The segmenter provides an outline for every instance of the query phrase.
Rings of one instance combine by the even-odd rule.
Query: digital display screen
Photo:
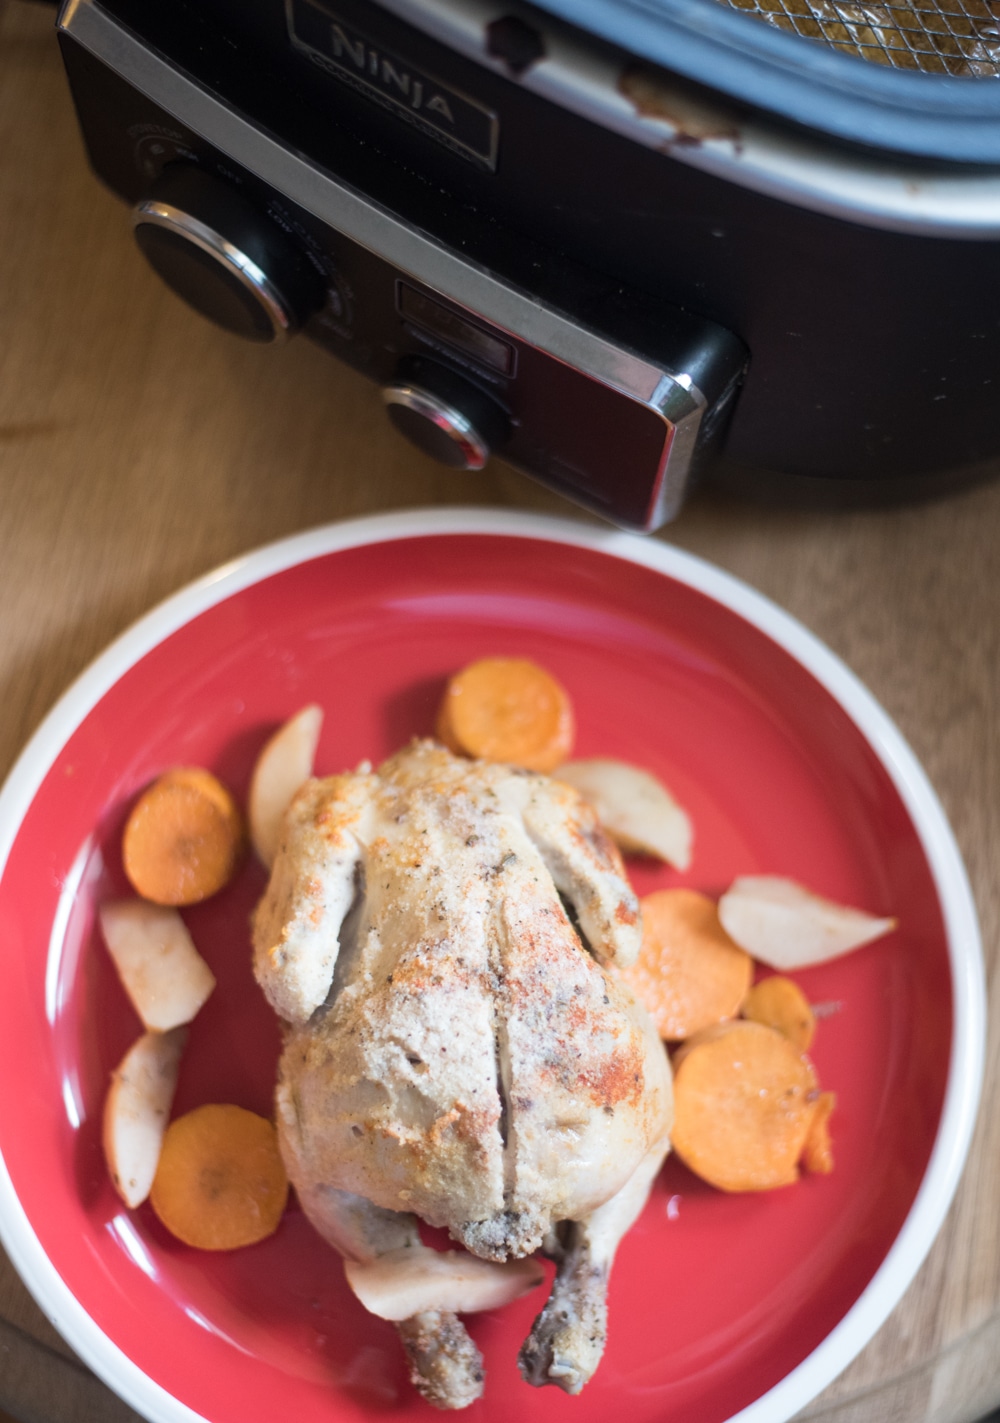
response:
[[[515,352],[511,345],[401,281],[397,286],[397,303],[400,314],[406,319],[432,333],[448,344],[462,351],[479,362],[504,375],[513,375]]]

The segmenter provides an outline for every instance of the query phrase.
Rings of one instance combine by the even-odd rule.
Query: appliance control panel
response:
[[[478,470],[493,454],[620,526],[647,532],[677,513],[696,459],[722,424],[746,364],[746,350],[730,333],[707,321],[630,296],[580,272],[559,304],[468,259],[306,158],[202,87],[89,0],[70,0],[59,21],[64,57],[91,162],[99,176],[131,204],[136,242],[153,267],[185,300],[223,327],[252,341],[280,342],[300,330],[381,385],[388,417],[405,437],[451,466]]]

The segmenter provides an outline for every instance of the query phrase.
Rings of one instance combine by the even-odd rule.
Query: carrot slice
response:
[[[706,896],[690,889],[677,888],[655,891],[641,900],[643,931],[642,945],[636,963],[620,972],[653,1019],[662,1038],[671,1042],[685,1039],[704,1028],[735,1016],[752,982],[753,962],[749,955],[733,943],[720,924],[715,904]]]
[[[525,659],[492,657],[476,661],[454,675],[448,682],[435,727],[439,739],[455,753],[493,761],[507,762],[540,772],[550,772],[567,759],[572,749],[575,730],[571,701],[564,688],[544,669]]]
[[[228,1250],[252,1244],[275,1232],[287,1202],[288,1182],[271,1121],[231,1104],[207,1104],[174,1120],[166,1130],[150,1195],[153,1210],[165,1227],[185,1244],[204,1250]]]
[[[179,767],[164,774],[141,795],[128,818],[123,837],[123,855],[126,874],[140,896],[160,905],[186,905],[196,903],[220,890],[234,874],[244,846],[244,828],[241,814],[229,790],[212,773],[197,767]]]
[[[762,1191],[790,1184],[798,1179],[800,1159],[806,1143],[817,1100],[817,1078],[809,1059],[776,1030],[750,1021],[736,1020],[704,1030],[685,1044],[674,1057],[675,1120],[671,1138],[675,1152],[699,1177],[728,1192]]]
[[[836,1095],[831,1092],[821,1092],[816,1102],[802,1156],[802,1164],[808,1172],[818,1174],[828,1174],[833,1171],[834,1165],[829,1127],[829,1118],[836,1104]]]
[[[794,981],[782,975],[774,975],[757,982],[747,993],[741,1011],[744,1018],[770,1026],[780,1032],[802,1051],[809,1050],[815,1034],[816,1020],[806,996]]]

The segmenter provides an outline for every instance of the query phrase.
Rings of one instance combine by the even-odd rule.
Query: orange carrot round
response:
[[[166,1131],[150,1197],[155,1214],[169,1231],[186,1244],[204,1250],[229,1250],[258,1242],[275,1232],[287,1202],[288,1181],[278,1149],[276,1131],[268,1120],[233,1104],[210,1104],[197,1108],[172,1122]]]
[[[749,955],[733,943],[720,924],[715,904],[706,896],[690,889],[676,888],[653,892],[641,900],[643,939],[637,962],[620,972],[653,1019],[662,1038],[668,1041],[682,1040],[708,1026],[735,1017],[752,982],[753,962]]]
[[[803,1151],[802,1164],[808,1172],[818,1174],[829,1174],[833,1169],[834,1165],[829,1126],[829,1118],[836,1104],[836,1095],[831,1092],[821,1092],[816,1102]]]
[[[744,1018],[770,1026],[780,1032],[802,1051],[809,1050],[815,1034],[816,1020],[806,996],[794,981],[782,975],[773,975],[753,985],[744,999],[741,1011]]]
[[[490,657],[472,663],[449,679],[435,728],[439,739],[457,754],[518,765],[538,772],[550,772],[570,756],[575,732],[571,702],[564,688],[546,670],[526,659]]]
[[[815,1110],[818,1093],[816,1074],[809,1059],[773,1028],[744,1020],[736,1020],[704,1030],[683,1046],[674,1057],[675,1120],[671,1138],[675,1152],[699,1177],[728,1192],[762,1191],[790,1184],[798,1179],[801,1158]]]
[[[177,906],[196,903],[220,890],[234,874],[244,846],[244,822],[232,794],[214,775],[198,767],[181,767],[165,773],[142,794],[129,815],[123,835],[123,854],[125,873],[139,895],[157,904]]]

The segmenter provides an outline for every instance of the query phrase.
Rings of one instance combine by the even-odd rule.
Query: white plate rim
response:
[[[494,535],[564,543],[639,564],[685,584],[750,622],[807,669],[850,717],[881,761],[914,823],[937,890],[948,944],[953,993],[952,1041],[947,1085],[938,1132],[925,1175],[900,1232],[864,1291],[822,1342],[784,1378],[726,1423],[784,1423],[814,1399],[863,1349],[904,1294],[931,1247],[954,1197],[971,1141],[983,1081],[986,1036],[985,977],[977,912],[962,858],[942,806],[915,754],[882,706],[840,658],[788,612],[738,578],[669,543],[539,514],[483,508],[450,507],[396,511],[323,525],[267,544],[232,560],[175,592],[119,635],[66,690],[32,736],[0,790],[0,879],[28,808],[62,747],[97,703],[138,660],[188,621],[247,587],[300,563],[367,544],[438,535]],[[0,1242],[35,1300],[57,1330],[98,1377],[150,1423],[211,1423],[145,1374],[92,1320],[46,1255],[18,1197],[0,1151]]]

